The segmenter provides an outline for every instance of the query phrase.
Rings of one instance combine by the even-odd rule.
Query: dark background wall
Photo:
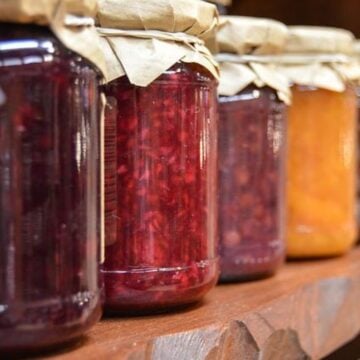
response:
[[[355,33],[356,37],[360,37],[360,0],[233,0],[233,4],[230,10],[230,14],[235,14],[249,16],[268,17],[276,19],[291,25],[315,25],[332,26],[345,28]]]

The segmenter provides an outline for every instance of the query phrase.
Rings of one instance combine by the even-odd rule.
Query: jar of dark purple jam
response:
[[[275,91],[267,87],[261,88],[251,85],[235,96],[221,96],[219,100],[220,111],[219,134],[219,222],[221,265],[221,281],[229,281],[248,280],[265,277],[274,273],[283,261],[284,257],[284,206],[285,134],[286,106],[278,100]]]
[[[99,159],[99,74],[96,68],[76,54],[66,49],[47,28],[29,25],[0,24],[0,280],[0,352],[38,350],[65,342],[81,335],[101,317],[99,270],[100,198]]]
[[[108,311],[131,313],[166,311],[171,308],[192,303],[201,299],[216,284],[218,273],[218,262],[216,254],[217,224],[217,117],[216,80],[199,65],[178,63],[147,87],[138,87],[130,84],[127,78],[123,77],[109,83],[105,88],[108,104],[105,119],[106,208],[107,212],[106,258],[103,270],[106,292],[105,306]],[[112,166],[115,153],[116,169]]]

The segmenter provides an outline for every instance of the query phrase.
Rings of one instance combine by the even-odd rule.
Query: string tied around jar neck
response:
[[[100,36],[107,37],[126,37],[142,39],[155,39],[167,41],[171,41],[183,43],[189,45],[193,45],[195,44],[203,46],[205,45],[205,41],[195,36],[184,33],[174,33],[156,30],[123,30],[119,29],[105,28],[97,27],[97,30]]]
[[[95,20],[92,18],[88,16],[80,16],[72,14],[67,14],[64,19],[64,25],[68,27],[87,27],[87,26],[91,27],[95,26]]]
[[[221,53],[214,56],[218,62],[227,62],[243,64],[254,62],[265,64],[293,64],[316,63],[340,63],[345,64],[350,62],[352,58],[348,55],[342,54],[321,54],[317,55],[313,54],[292,54],[270,55],[249,55],[247,54],[241,55],[226,53]]]

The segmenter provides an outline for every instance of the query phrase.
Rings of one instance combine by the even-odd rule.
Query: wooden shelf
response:
[[[96,326],[74,347],[52,356],[51,359],[73,360],[110,359],[143,360],[225,360],[241,359],[286,360],[314,358],[318,359],[333,352],[355,337],[360,331],[360,249],[356,249],[348,255],[342,258],[303,262],[292,262],[286,265],[277,276],[265,280],[249,283],[230,285],[220,285],[207,296],[203,304],[180,312],[162,315],[121,319],[105,319]]]

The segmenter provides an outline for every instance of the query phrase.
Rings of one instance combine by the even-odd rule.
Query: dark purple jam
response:
[[[284,181],[285,159],[285,105],[278,100],[274,91],[269,88],[260,89],[250,86],[234,97],[220,97],[219,148],[219,220],[221,267],[221,281],[233,281],[260,278],[274,273],[283,261],[284,257],[284,198],[283,193],[285,185]]]
[[[99,76],[95,69],[77,55],[65,49],[46,28],[26,25],[0,24],[0,31],[0,285],[0,351],[36,350],[62,343],[80,335],[101,317],[99,277],[99,212],[100,206],[99,155],[99,97],[98,88]]]
[[[131,85],[125,76],[106,85],[108,105],[106,116],[106,198],[107,220],[106,259],[103,271],[105,281],[107,310],[125,312],[164,311],[172,307],[188,304],[201,299],[216,283],[218,272],[216,252],[217,240],[217,116],[216,81],[199,66],[177,64],[146,88]],[[116,153],[116,168],[115,173],[111,160]],[[111,136],[116,137],[116,142],[110,140]]]

